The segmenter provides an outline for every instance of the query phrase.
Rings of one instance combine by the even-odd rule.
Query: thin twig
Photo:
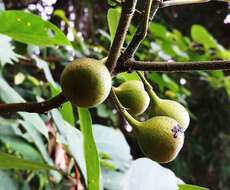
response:
[[[111,73],[112,73],[116,65],[118,58],[120,55],[121,49],[123,45],[128,28],[130,24],[131,19],[135,11],[135,7],[137,2],[137,0],[127,0],[124,2],[122,2],[122,10],[121,15],[117,29],[113,43],[111,48],[109,52],[108,58],[106,64],[107,67]]]
[[[54,108],[60,107],[61,105],[67,101],[63,94],[61,93],[56,96],[48,100],[41,102],[34,102],[16,103],[4,104],[0,104],[0,113],[6,113],[24,111],[22,112],[39,113],[44,113]]]
[[[152,20],[153,19],[158,9],[161,4],[161,0],[147,0],[145,6],[143,17],[143,18],[136,32],[128,46],[125,51],[119,58],[118,63],[116,69],[117,70],[129,59],[133,57],[136,51],[143,40],[146,37],[147,33],[150,16]]]
[[[145,37],[147,33],[148,26],[150,14],[152,4],[153,0],[147,0],[145,6],[145,8],[142,22],[140,24],[135,34],[130,43],[126,49],[123,55],[122,56],[122,60],[126,60],[132,57],[133,57],[134,54],[142,41]],[[160,5],[159,1],[156,1],[159,3],[156,3]]]
[[[184,5],[188,4],[192,4],[205,3],[211,1],[209,0],[170,0],[162,2],[161,6],[160,7],[162,8],[172,6]]]
[[[152,71],[165,72],[184,72],[188,71],[207,70],[230,70],[230,60],[226,61],[221,60],[211,61],[199,61],[179,62],[164,62],[144,61],[138,61],[130,59],[123,66],[118,72],[120,72],[130,70]]]
[[[162,2],[162,3],[160,7],[161,8],[163,8],[173,6],[183,5],[192,4],[197,4],[206,3],[212,1],[219,1],[229,3],[229,0],[169,0]]]

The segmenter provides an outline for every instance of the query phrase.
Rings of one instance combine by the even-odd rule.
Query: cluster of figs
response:
[[[141,72],[137,72],[141,80],[130,80],[123,83],[117,87],[112,87],[112,78],[110,73],[105,64],[105,60],[98,60],[90,58],[80,58],[67,65],[63,71],[61,77],[61,84],[63,93],[67,100],[68,100],[73,104],[80,107],[94,107],[103,102],[108,96],[110,92],[114,95],[116,104],[122,112],[126,120],[133,128],[133,132],[140,147],[144,154],[151,159],[160,163],[166,163],[175,159],[182,147],[184,142],[184,133],[188,126],[190,121],[189,115],[186,109],[182,105],[175,101],[159,98]],[[151,105],[149,119],[142,121],[138,121],[135,117],[145,112],[150,103]]]

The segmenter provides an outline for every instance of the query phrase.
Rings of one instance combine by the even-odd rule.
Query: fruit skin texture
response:
[[[67,65],[61,75],[61,85],[64,96],[72,103],[77,106],[82,107],[94,107],[103,102],[108,96],[110,92],[111,88],[111,77],[110,73],[102,61],[90,58],[81,58],[75,60],[68,65]]]
[[[139,115],[143,113],[147,108],[149,104],[150,100],[150,99],[146,91],[145,90],[143,85],[141,81],[135,80],[130,80],[121,84],[119,87],[115,88],[114,89],[117,96],[120,102],[127,110],[130,114],[135,115]]]
[[[143,122],[139,122],[134,128],[134,130],[139,145],[144,154],[151,159],[160,163],[166,163],[171,161],[175,159],[182,147],[184,142],[184,134],[180,126],[177,121],[173,119],[166,116],[157,116]]]
[[[186,109],[180,104],[178,102],[166,99],[161,99],[159,98],[154,100],[150,113],[150,117],[157,116],[167,116],[172,118],[176,120],[181,126],[183,131],[185,131],[188,127],[190,122],[190,118],[188,113]]]

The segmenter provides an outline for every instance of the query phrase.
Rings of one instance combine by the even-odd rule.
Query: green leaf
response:
[[[0,152],[0,169],[14,169],[31,170],[41,170],[39,169],[54,170],[59,171],[58,169],[49,165],[32,161],[28,160],[21,159],[13,155],[8,154],[6,153]]]
[[[117,76],[118,78],[126,81],[127,80],[140,80],[140,79],[137,74],[136,72],[129,73],[127,72],[121,72],[123,73],[119,73]]]
[[[153,82],[154,85],[157,84],[160,91],[163,92],[163,91],[165,87],[165,83],[163,79],[162,80],[162,75],[161,75],[158,73],[154,72],[150,72],[149,74],[148,72],[148,79]]]
[[[80,128],[82,132],[83,136],[83,142],[85,159],[87,172],[87,178],[88,190],[100,190],[100,166],[99,157],[97,149],[93,135],[92,128],[92,122],[90,113],[87,108],[82,108],[78,107],[78,111],[80,122]]]
[[[179,184],[178,187],[179,185],[179,190],[210,190],[208,188],[200,187],[200,186],[185,184]]]
[[[36,45],[41,46],[51,46],[64,45],[71,46],[70,42],[68,40],[62,31],[56,27],[56,26],[51,23],[47,21],[44,21],[41,17],[31,13],[22,11],[14,10],[8,10],[10,11],[6,11],[0,12],[0,21],[1,25],[0,29],[0,33],[10,36],[13,39],[24,43]]]
[[[111,39],[111,45],[114,39],[117,28],[121,13],[121,7],[117,7],[115,8],[110,8],[108,11],[107,16],[107,20],[109,28]]]
[[[210,48],[218,48],[218,45],[216,41],[213,37],[203,26],[199,25],[193,25],[191,29],[191,33],[192,39],[198,43],[202,44],[205,48],[207,51]]]
[[[8,147],[13,150],[18,152],[22,155],[24,159],[35,161],[42,161],[42,157],[41,156],[35,148],[30,144],[23,139],[18,136],[14,135],[0,135],[0,141],[3,143]]]
[[[179,86],[172,78],[171,79],[168,75],[164,74],[163,73],[162,78],[165,83],[165,86],[171,90],[175,92],[179,92]]]
[[[60,107],[58,109],[62,115],[63,118],[68,122],[69,122],[69,125],[70,123],[72,127],[73,125],[74,127],[75,123],[73,112],[72,104],[69,101],[65,103]],[[61,92],[61,88],[55,88],[54,86],[50,85],[51,89],[51,92],[52,96],[55,96]]]
[[[168,42],[172,42],[172,34],[168,31],[166,27],[158,23],[152,22],[151,24],[150,22],[149,28],[150,34],[151,32],[154,38],[159,38],[163,40]]]
[[[224,80],[224,86],[229,98],[230,98],[230,78],[229,77],[225,77]]]

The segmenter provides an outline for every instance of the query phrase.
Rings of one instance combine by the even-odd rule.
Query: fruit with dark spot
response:
[[[117,96],[122,105],[126,108],[129,113],[133,115],[138,115],[143,113],[147,108],[149,104],[150,100],[148,95],[144,88],[143,84],[141,81],[135,80],[130,80],[121,84],[119,87],[115,88],[114,89]]]
[[[155,161],[162,163],[166,163],[171,161],[175,159],[182,147],[184,142],[184,133],[180,125],[177,121],[172,118],[165,116],[157,116],[141,122],[137,120],[130,114],[124,109],[114,91],[111,92],[117,105],[127,121],[133,128],[134,134],[141,149],[146,156]]]
[[[76,59],[65,68],[61,75],[61,85],[64,96],[72,103],[77,106],[82,107],[94,107],[103,102],[108,96],[111,89],[111,77],[110,73],[104,64],[104,60],[98,60],[90,58],[82,58],[80,59]]]
[[[157,116],[143,122],[136,121],[131,121],[127,119],[132,127],[133,126],[135,135],[138,143],[141,149],[146,156],[155,161],[161,163],[166,163],[174,160],[183,146],[184,140],[184,134],[178,122],[170,117],[164,116]]]

